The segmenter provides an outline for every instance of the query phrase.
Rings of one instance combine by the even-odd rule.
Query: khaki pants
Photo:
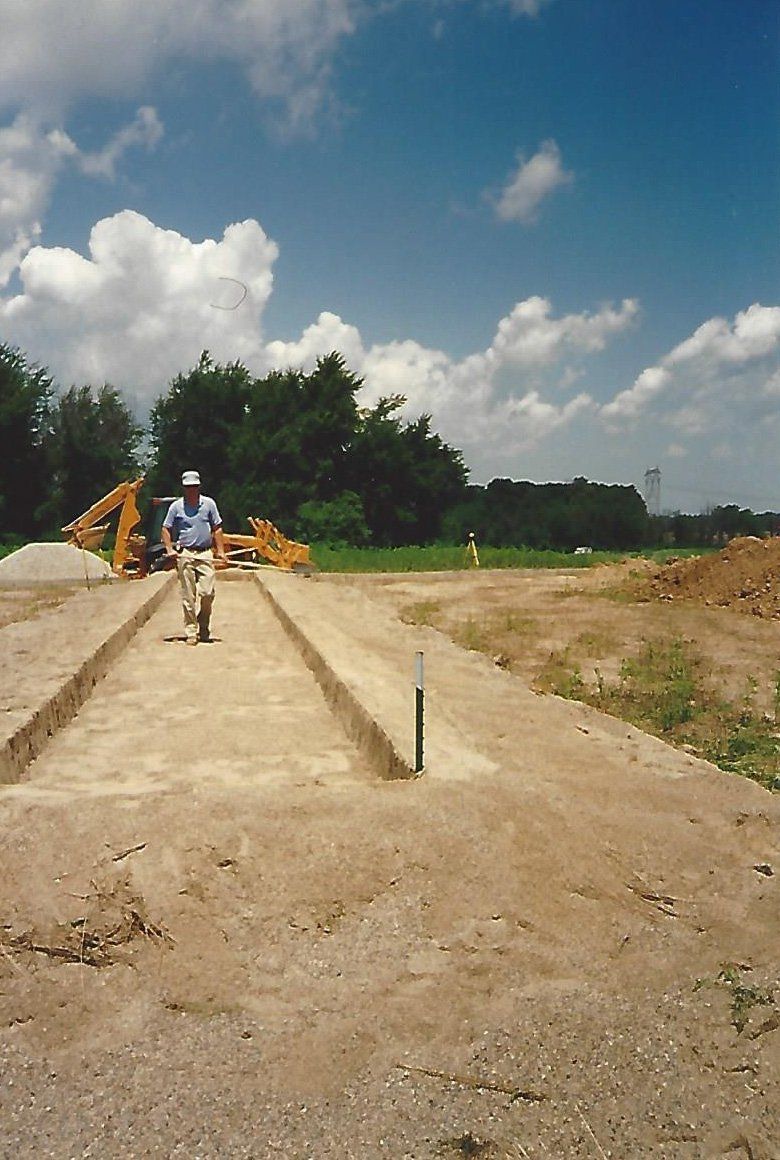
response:
[[[181,587],[185,631],[188,638],[208,637],[211,612],[215,593],[215,571],[212,549],[197,551],[183,548],[179,555],[177,565],[179,579]]]

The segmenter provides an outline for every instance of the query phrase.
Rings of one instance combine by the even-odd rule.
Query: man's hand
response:
[[[178,565],[178,558],[174,555],[173,557],[167,553],[163,553],[153,561],[150,567],[150,572],[155,573],[163,571],[170,571]]]

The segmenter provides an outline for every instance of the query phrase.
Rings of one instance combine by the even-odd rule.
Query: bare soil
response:
[[[60,606],[73,595],[85,587],[83,582],[79,584],[44,583],[29,587],[23,584],[7,585],[0,585],[0,629],[10,624],[31,619],[40,613],[50,611]]]
[[[122,659],[17,786],[0,787],[0,1155],[28,1157],[483,1157],[777,1160],[780,1155],[780,1010],[778,1003],[780,800],[587,707],[531,694],[528,686],[552,649],[577,647],[604,666],[644,633],[676,627],[709,649],[727,685],[770,670],[776,625],[721,608],[619,601],[603,595],[624,575],[601,569],[581,573],[501,573],[309,580],[312,608],[339,617],[359,650],[366,620],[385,631],[389,647],[425,648],[433,704],[446,706],[466,745],[484,758],[476,774],[453,754],[452,771],[411,782],[381,783],[333,718],[315,682],[250,582],[219,578],[214,644],[184,647],[175,592],[140,631]],[[421,604],[444,630],[510,616],[531,623],[509,673],[418,622]]]
[[[707,663],[712,684],[730,699],[738,699],[750,684],[759,708],[773,709],[780,659],[778,628],[772,616],[746,615],[741,592],[747,583],[731,571],[726,578],[716,566],[720,556],[681,561],[661,570],[645,559],[581,570],[531,570],[367,576],[354,581],[393,608],[403,621],[430,624],[468,648],[486,652],[532,687],[538,683],[553,658],[565,657],[570,666],[578,665],[585,681],[593,684],[597,673],[614,680],[625,657],[635,654],[642,641],[677,638],[693,643]],[[750,541],[763,551],[764,541]]]

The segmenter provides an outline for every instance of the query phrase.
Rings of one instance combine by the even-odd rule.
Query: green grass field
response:
[[[311,557],[320,571],[351,573],[388,572],[392,573],[464,570],[472,567],[466,548],[461,546],[445,546],[382,548],[334,548],[323,545],[311,545]],[[642,557],[655,559],[660,565],[672,557],[702,554],[700,549],[660,549],[643,552],[610,552],[594,551],[590,554],[529,549],[524,547],[501,548],[479,547],[480,567],[485,568],[587,568],[599,563],[616,562],[629,558]]]
[[[367,573],[378,572],[417,572],[463,570],[473,566],[464,546],[442,546],[386,548],[337,548],[315,543],[311,548],[312,559],[321,572]],[[617,552],[593,551],[590,555],[548,550],[537,550],[524,547],[497,548],[479,547],[480,566],[484,568],[587,568],[597,563],[615,562],[634,557],[651,558],[662,564],[670,558],[701,554],[708,549],[651,549],[641,552]],[[23,545],[21,541],[13,544],[0,544],[0,560]],[[97,554],[110,559],[110,552],[102,551]]]

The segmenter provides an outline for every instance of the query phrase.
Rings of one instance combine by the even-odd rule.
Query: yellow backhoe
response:
[[[231,563],[238,564],[255,561],[261,557],[280,569],[290,571],[313,571],[313,566],[310,559],[309,546],[286,538],[270,521],[248,516],[248,521],[254,532],[253,536],[242,534],[223,532],[226,553]]]
[[[113,573],[121,577],[136,579],[169,566],[159,539],[159,528],[162,518],[161,507],[166,509],[173,497],[152,497],[150,536],[143,536],[136,531],[141,521],[136,499],[145,478],[140,477],[136,480],[122,482],[78,517],[61,529],[68,543],[79,548],[97,550],[111,526],[105,519],[120,507],[112,564]],[[310,572],[314,570],[308,546],[288,539],[268,520],[248,517],[254,535],[223,532],[226,552],[229,558],[228,567],[244,568],[263,567],[262,560],[282,570]]]

